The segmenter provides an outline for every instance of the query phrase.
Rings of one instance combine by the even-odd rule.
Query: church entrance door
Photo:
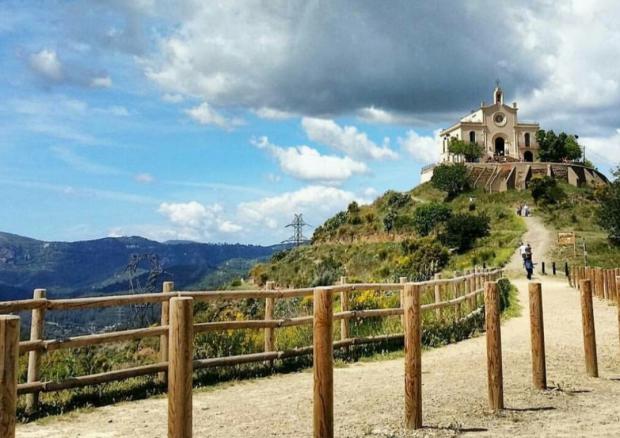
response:
[[[495,155],[502,156],[506,155],[505,154],[505,142],[503,137],[499,137],[495,139]]]
[[[528,162],[532,162],[533,160],[533,155],[531,151],[526,151],[524,154],[524,161]]]

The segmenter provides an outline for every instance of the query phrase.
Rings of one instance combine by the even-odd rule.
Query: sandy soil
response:
[[[603,302],[595,302],[595,312],[600,375],[598,379],[586,377],[584,369],[579,297],[576,291],[568,287],[563,277],[537,279],[543,282],[543,294],[549,391],[535,391],[531,385],[529,327],[527,308],[527,280],[515,279],[524,309],[523,315],[509,320],[502,325],[505,401],[507,409],[498,414],[488,412],[485,361],[485,338],[480,337],[423,353],[423,415],[425,428],[415,432],[407,432],[402,429],[404,372],[402,359],[355,364],[335,369],[335,428],[337,437],[358,437],[453,436],[464,434],[487,437],[510,436],[620,436],[620,368],[616,309]],[[194,393],[194,437],[308,437],[312,430],[312,373],[307,371],[221,386]],[[87,437],[98,438],[139,436],[143,438],[166,436],[166,399],[161,398],[120,404],[18,426],[18,437]],[[550,242],[541,223],[536,218],[528,218],[529,233],[524,237],[534,246],[534,254],[542,255]],[[521,268],[517,258],[514,266]]]

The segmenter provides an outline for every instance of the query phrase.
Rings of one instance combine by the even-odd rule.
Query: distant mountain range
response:
[[[214,287],[217,282],[228,280],[231,275],[243,275],[255,261],[267,258],[275,251],[282,249],[282,245],[262,246],[235,244],[209,244],[186,241],[158,242],[139,237],[104,238],[95,240],[74,242],[47,242],[7,233],[0,232],[0,300],[30,298],[34,288],[46,288],[49,296],[77,296],[126,291],[130,290],[130,273],[125,269],[136,256],[143,257],[133,275],[134,284],[144,285],[148,283],[148,277],[153,271],[150,260],[163,269],[163,273],[157,276],[157,281],[172,280],[177,288],[188,288],[194,286]]]

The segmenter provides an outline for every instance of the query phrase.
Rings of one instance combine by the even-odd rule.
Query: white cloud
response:
[[[358,110],[357,117],[362,120],[369,123],[393,124],[400,125],[408,125],[424,123],[423,121],[410,115],[393,112],[372,106]]]
[[[257,116],[263,119],[272,120],[282,120],[291,118],[296,116],[295,114],[288,112],[266,107],[263,107],[253,111]]]
[[[378,194],[378,192],[375,188],[369,187],[363,191],[365,197],[371,199],[375,198]]]
[[[107,235],[107,237],[115,238],[124,237],[125,235],[122,227],[114,227],[110,229],[109,228]]]
[[[169,93],[165,93],[162,97],[162,100],[168,103],[179,103],[183,101],[184,97],[180,94]]]
[[[98,163],[86,157],[77,154],[72,150],[68,148],[60,146],[54,146],[49,149],[56,157],[70,166],[75,169],[82,172],[99,175],[112,175],[121,173],[119,170],[113,167]]]
[[[524,90],[517,98],[526,118],[540,121],[543,128],[575,132],[582,135],[600,135],[601,124],[607,125],[607,132],[618,124],[615,115],[620,107],[620,57],[611,55],[620,52],[620,28],[616,25],[620,14],[620,3],[613,0],[600,0],[587,2],[562,2],[561,6],[544,2],[531,10],[522,11],[525,16],[524,25],[517,28],[526,47],[537,54],[540,65],[544,71],[544,80],[535,87]]]
[[[578,139],[579,143],[585,147],[586,158],[588,159],[597,165],[612,169],[620,164],[620,128],[617,128],[610,136],[599,136],[581,137]]]
[[[417,163],[426,164],[435,162],[439,159],[440,151],[440,145],[438,135],[439,131],[435,131],[433,136],[420,136],[415,130],[408,130],[405,138],[399,137],[397,140],[401,148],[408,152],[414,159]]]
[[[333,187],[318,185],[311,185],[296,191],[284,193],[276,196],[264,198],[256,201],[241,203],[238,207],[238,216],[241,220],[258,228],[262,225],[274,230],[284,227],[290,220],[294,213],[302,213],[308,222],[315,226],[319,225],[328,217],[343,209],[354,200],[365,204],[368,200],[353,193]]]
[[[352,157],[359,159],[394,159],[398,157],[397,153],[389,148],[389,140],[385,139],[383,145],[379,146],[369,139],[366,133],[358,131],[356,127],[352,126],[347,126],[341,127],[331,119],[325,119],[304,117],[302,120],[302,126],[309,138],[312,140],[343,152]]]
[[[91,83],[91,87],[98,88],[108,88],[112,86],[112,79],[108,76],[105,76],[101,77],[96,77],[92,78]]]
[[[49,79],[56,81],[60,81],[63,76],[62,65],[57,56],[56,52],[52,50],[44,49],[39,52],[31,54],[29,58],[29,63],[32,69],[39,74]]]
[[[277,183],[281,181],[281,176],[273,173],[268,173],[266,176],[267,180],[273,183]]]
[[[205,102],[198,106],[184,111],[193,119],[203,125],[214,125],[224,129],[229,130],[244,123],[240,118],[227,118],[213,108],[206,102]]]
[[[319,181],[329,183],[338,183],[344,181],[357,174],[363,174],[368,172],[368,167],[363,163],[352,159],[348,157],[341,157],[326,155],[322,155],[316,150],[304,145],[284,148],[271,144],[267,137],[262,137],[251,142],[260,149],[266,150],[277,159],[282,171],[298,179],[308,181]]]
[[[151,174],[147,173],[139,173],[134,176],[134,180],[137,182],[144,184],[148,184],[153,182],[154,178]]]
[[[200,240],[207,240],[219,233],[227,234],[240,232],[243,228],[239,225],[232,222],[224,218],[223,208],[218,204],[204,205],[196,201],[192,201],[184,203],[162,203],[157,211],[165,216],[171,223],[174,227],[173,232],[177,238],[181,239]]]

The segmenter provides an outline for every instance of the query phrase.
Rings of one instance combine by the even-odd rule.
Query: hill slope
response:
[[[96,240],[75,242],[46,242],[6,233],[0,233],[0,296],[4,299],[12,299],[30,297],[34,288],[41,287],[47,288],[52,295],[69,295],[124,291],[129,289],[129,276],[124,271],[133,255],[155,255],[163,269],[162,278],[175,281],[179,287],[187,287],[197,283],[209,283],[209,278],[223,277],[228,280],[226,272],[244,273],[256,260],[270,256],[278,248],[235,244],[208,244],[192,242],[176,242],[162,243],[138,237],[105,238]],[[149,260],[138,265],[134,278],[145,280],[149,269]]]
[[[346,275],[350,281],[397,281],[401,275],[414,279],[426,279],[435,272],[469,269],[475,264],[502,265],[506,263],[517,246],[525,229],[522,219],[516,215],[512,206],[529,197],[529,193],[510,192],[487,194],[481,191],[470,192],[444,202],[444,194],[427,184],[423,184],[408,192],[401,193],[389,191],[369,205],[351,204],[347,210],[337,214],[315,230],[312,244],[275,254],[269,263],[259,264],[252,271],[252,275],[259,284],[272,279],[283,285],[304,286],[315,286],[333,283],[342,275]],[[429,205],[442,205],[450,211],[452,235],[462,229],[466,239],[469,223],[480,218],[488,218],[489,232],[487,236],[474,240],[472,248],[455,248],[454,239],[449,238],[447,222],[440,222],[426,233],[421,233],[416,222],[416,210]]]

